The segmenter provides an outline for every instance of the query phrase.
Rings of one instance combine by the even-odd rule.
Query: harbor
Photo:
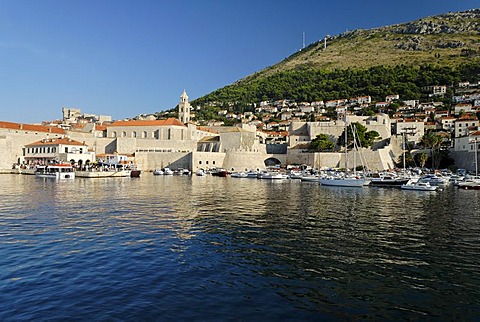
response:
[[[448,187],[442,191],[428,193],[378,187],[360,188],[328,187],[296,180],[255,180],[227,177],[184,175],[154,175],[145,173],[139,178],[54,180],[22,175],[0,175],[2,245],[0,252],[2,301],[1,320],[61,320],[67,317],[80,316],[84,319],[154,320],[160,318],[168,320],[275,320],[348,320],[369,319],[392,320],[420,320],[430,317],[445,320],[476,320],[480,305],[479,250],[479,192]]]

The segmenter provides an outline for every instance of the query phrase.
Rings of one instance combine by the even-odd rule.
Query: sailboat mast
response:
[[[348,139],[347,133],[348,129],[347,120],[347,116],[345,111],[345,131],[344,135],[345,145],[345,171],[349,170],[348,169],[348,159],[347,161],[348,150],[347,145],[348,147],[347,137]]]
[[[405,133],[402,133],[403,153],[403,168],[404,172],[406,168],[405,151],[406,146],[405,137]]]

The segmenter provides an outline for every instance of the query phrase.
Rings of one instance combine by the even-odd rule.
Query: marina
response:
[[[151,173],[134,180],[128,178],[85,180],[39,180],[31,175],[0,175],[0,212],[1,242],[0,255],[1,320],[63,320],[73,316],[86,320],[159,320],[348,320],[369,319],[392,320],[422,320],[428,317],[443,320],[475,320],[480,310],[480,275],[478,271],[480,246],[479,192],[456,189],[452,184],[442,191],[428,193],[378,187],[360,188],[328,187],[299,180],[258,180],[210,176],[155,176]]]

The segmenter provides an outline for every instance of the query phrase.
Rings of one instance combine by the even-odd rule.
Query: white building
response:
[[[185,90],[184,90],[180,98],[180,100],[178,108],[179,117],[180,121],[184,123],[185,124],[189,122],[190,122],[190,116],[191,106],[189,102],[188,101],[188,97]]]
[[[89,151],[88,146],[84,143],[79,142],[66,137],[61,138],[44,139],[24,146],[24,158],[27,164],[35,163],[40,164],[46,164],[55,161],[59,162],[78,163],[95,162],[95,154],[93,151]]]

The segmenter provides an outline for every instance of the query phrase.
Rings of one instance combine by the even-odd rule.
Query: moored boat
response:
[[[407,183],[400,186],[401,189],[406,190],[426,191],[436,191],[438,188],[438,186],[429,185],[431,184],[429,182],[425,182],[419,181],[415,182],[411,180],[410,179]]]
[[[248,178],[248,174],[245,172],[233,172],[232,174],[231,172],[231,177],[234,178]]]
[[[319,181],[323,186],[328,186],[347,187],[362,187],[366,185],[368,181],[364,179],[353,177],[336,177],[328,176],[330,177],[320,178]]]
[[[62,179],[75,179],[75,173],[73,167],[69,164],[51,164],[53,165],[42,166],[38,166],[35,173],[37,177],[45,178]]]
[[[229,172],[225,169],[221,168],[216,168],[218,169],[214,169],[211,173],[212,176],[225,177],[227,177],[228,173]]]
[[[370,179],[370,185],[374,186],[387,187],[393,187],[397,186],[397,187],[408,183],[409,179],[407,178],[402,178],[390,173],[374,173]]]

